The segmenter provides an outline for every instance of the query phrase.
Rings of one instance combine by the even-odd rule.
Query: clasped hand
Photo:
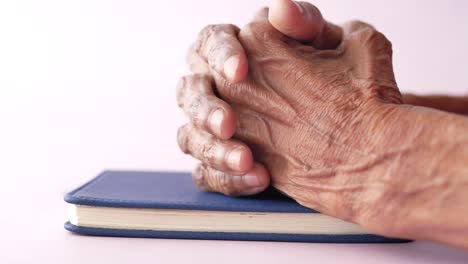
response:
[[[317,10],[318,24],[317,34],[308,41],[299,41],[285,35],[272,26],[266,9],[260,12],[255,19],[240,31],[234,25],[218,25],[206,27],[200,34],[198,39],[189,52],[188,63],[195,74],[182,78],[178,86],[177,96],[179,105],[192,121],[179,129],[178,142],[183,151],[202,161],[193,174],[194,181],[202,190],[221,192],[230,195],[248,195],[260,192],[270,184],[306,206],[353,221],[357,209],[353,202],[357,197],[367,195],[369,203],[378,203],[384,194],[376,194],[375,188],[368,187],[370,173],[380,157],[387,154],[382,128],[388,126],[386,117],[394,104],[400,104],[402,99],[395,82],[392,67],[392,52],[390,42],[370,25],[362,22],[351,22],[341,28],[324,22]]]
[[[181,78],[177,88],[177,101],[190,121],[179,129],[177,137],[180,149],[201,161],[193,173],[193,180],[201,190],[220,192],[231,196],[252,195],[262,191],[271,185],[303,205],[329,215],[359,224],[377,234],[417,239],[429,239],[466,247],[467,223],[459,213],[467,211],[459,206],[468,198],[465,191],[467,170],[468,151],[465,147],[468,142],[468,123],[465,117],[433,109],[405,105],[396,83],[392,66],[392,46],[385,36],[369,24],[356,21],[337,26],[325,21],[316,7],[304,2],[297,3],[290,0],[274,0],[269,9],[263,9],[250,24],[241,29],[233,25],[211,25],[202,30],[188,53],[187,60],[193,74]],[[460,98],[449,104],[433,104],[459,111],[467,100]]]

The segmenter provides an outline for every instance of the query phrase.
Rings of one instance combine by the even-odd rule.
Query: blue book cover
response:
[[[342,233],[333,229],[333,223],[342,221],[324,215],[300,205],[293,200],[272,189],[253,196],[235,198],[216,193],[200,192],[194,184],[189,173],[130,171],[105,171],[87,183],[65,195],[65,200],[71,208],[70,219],[65,225],[66,230],[83,235],[129,237],[192,239],[237,240],[342,243],[384,243],[407,242],[407,240],[384,237],[354,230],[352,226],[343,229]],[[323,225],[316,224],[309,230],[305,230],[315,221]],[[220,225],[218,216],[222,218],[226,226]],[[235,225],[228,225],[235,216]],[[198,223],[198,226],[191,227],[190,223]],[[103,219],[112,219],[107,224]],[[345,227],[349,224],[343,221]],[[301,228],[306,228],[302,233]]]

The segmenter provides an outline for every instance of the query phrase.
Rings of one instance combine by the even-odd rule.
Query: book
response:
[[[271,188],[260,194],[248,197],[229,197],[222,194],[199,191],[192,181],[190,173],[172,172],[118,171],[105,171],[87,183],[65,195],[64,199],[67,203],[69,218],[64,227],[71,232],[85,235],[102,236],[189,239],[239,240],[344,243],[379,243],[406,242],[407,240],[389,238],[371,234],[358,225],[325,215],[301,205]]]

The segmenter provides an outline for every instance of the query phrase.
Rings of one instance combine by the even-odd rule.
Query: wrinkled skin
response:
[[[384,105],[392,103],[401,103],[401,96],[394,80],[391,62],[391,46],[384,36],[369,26],[358,22],[350,24],[345,28],[343,44],[335,51],[319,51],[287,39],[280,35],[266,23],[254,22],[240,32],[239,36],[250,62],[251,74],[246,82],[233,86],[218,80],[217,85],[221,97],[233,107],[239,118],[236,136],[252,148],[255,159],[263,163],[271,173],[272,185],[306,206],[337,215],[344,219],[353,220],[354,210],[360,210],[349,204],[359,196],[367,194],[366,181],[361,178],[370,176],[365,173],[385,151],[383,143],[373,141],[375,131],[370,128],[385,119]],[[379,197],[367,196],[378,201]]]
[[[254,194],[264,189],[269,183],[307,207],[359,224],[377,234],[415,239],[428,239],[468,248],[465,238],[468,234],[468,212],[462,203],[467,200],[468,174],[467,162],[468,123],[465,117],[427,108],[404,105],[394,79],[391,61],[391,45],[385,37],[370,26],[361,22],[353,22],[343,27],[343,33],[329,26],[332,38],[322,35],[319,46],[302,44],[282,34],[271,26],[264,15],[240,31],[233,25],[209,26],[202,31],[189,56],[190,69],[199,74],[187,76],[179,83],[177,97],[179,105],[189,117],[190,123],[178,130],[178,142],[183,151],[203,162],[193,173],[194,180],[201,190],[216,191],[235,196]],[[448,110],[462,113],[464,100],[452,99],[436,100],[430,99],[420,105],[437,105]],[[233,52],[228,51],[237,50],[238,66],[248,64],[248,70],[227,71]],[[338,47],[323,47],[335,42],[329,39],[342,39]],[[406,96],[405,100],[420,101],[420,97]],[[438,102],[457,102],[448,107]],[[245,50],[245,57],[238,53],[241,49]]]
[[[287,38],[274,29],[268,22],[260,20],[250,24],[238,34],[249,60],[250,71],[247,80],[234,85],[213,71],[218,93],[235,111],[238,119],[235,137],[251,147],[256,161],[264,164],[271,173],[272,185],[304,205],[354,222],[355,210],[361,210],[350,203],[359,197],[375,191],[367,189],[367,172],[385,152],[385,145],[375,140],[377,132],[371,129],[384,120],[391,104],[399,104],[403,101],[393,78],[391,44],[384,36],[369,25],[359,22],[350,23],[344,29],[344,41],[336,50],[318,50]],[[369,195],[369,203],[378,201],[381,197]]]

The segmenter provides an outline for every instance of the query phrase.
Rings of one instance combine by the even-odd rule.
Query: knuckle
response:
[[[235,25],[231,24],[211,24],[213,25],[209,25],[202,29],[201,33],[199,33],[203,36],[212,36],[218,34],[235,34],[238,30],[238,29]]]
[[[359,37],[362,43],[368,48],[373,51],[382,54],[391,54],[392,52],[392,46],[391,42],[387,39],[385,35],[378,31],[374,29],[365,29],[367,30],[362,30]]]
[[[224,70],[224,65],[225,61],[230,55],[236,48],[237,40],[237,32],[233,25],[219,25],[210,35],[207,40],[205,44],[203,52],[211,68],[215,71],[219,73]]]
[[[205,94],[209,94],[212,93],[212,82],[213,84],[212,78],[210,75],[206,74],[202,74],[198,73],[199,74],[195,74],[192,76],[193,84],[198,88],[197,90]]]
[[[216,153],[217,142],[215,141],[207,141],[206,143],[201,145],[201,149],[200,152],[202,160],[209,163],[210,164],[215,165],[220,162],[217,162]]]
[[[196,74],[187,75],[180,78],[177,88],[180,89],[180,92],[188,92],[189,90],[200,93],[208,94],[212,93],[212,86],[213,80],[211,76],[211,75],[204,73],[194,73]]]
[[[223,30],[224,29],[224,25],[222,24],[212,24],[205,26],[200,32],[200,36],[205,37],[205,38],[210,36],[218,32]]]
[[[189,129],[189,125],[186,124],[178,129],[177,134],[177,140],[179,147],[185,154],[189,154],[190,151],[188,147],[189,145],[189,135],[188,137]]]
[[[206,116],[207,108],[209,102],[210,102],[209,98],[213,95],[213,90],[211,80],[207,75],[201,74],[195,74],[182,77],[179,81],[177,88],[177,100],[179,107],[183,108],[184,112],[194,121],[198,121],[198,119]]]
[[[198,35],[197,40],[193,48],[195,52],[200,53],[201,50],[204,45],[207,41],[214,33],[217,29],[219,25],[215,25],[211,24],[206,26],[200,31]]]
[[[232,176],[226,173],[212,168],[205,164],[201,163],[195,169],[192,174],[192,178],[194,182],[199,189],[203,191],[213,191],[222,193],[226,195],[233,196],[238,196],[239,192],[235,188],[233,182]]]
[[[385,35],[377,30],[371,25],[367,23],[361,21],[355,20],[357,21],[351,21],[348,26],[348,30],[352,33],[352,38],[360,42],[370,49],[379,52],[392,53],[392,45]]]
[[[205,108],[206,102],[206,96],[202,94],[196,94],[195,96],[190,99],[190,103],[188,103],[185,109],[186,114],[189,116],[192,122],[197,124],[201,121],[202,121],[203,117],[206,116],[206,112],[207,112]]]
[[[239,192],[235,188],[233,180],[233,176],[223,172],[218,172],[217,175],[217,181],[218,179],[217,186],[217,190],[228,196],[239,196]]]
[[[218,27],[219,29],[219,25],[217,24],[210,24],[202,28],[201,32],[200,30],[200,35],[203,36],[204,36],[208,35],[217,30]]]
[[[196,52],[201,53],[205,49],[210,50],[211,43],[214,38],[219,38],[228,35],[236,35],[239,30],[235,25],[229,24],[213,24],[204,27],[200,32],[196,43],[193,48]]]
[[[275,37],[276,37],[277,31],[268,23],[267,23],[260,21],[253,21],[246,25],[239,34],[239,37],[244,40],[252,37],[260,39],[271,39]]]
[[[384,34],[378,31],[375,30],[369,33],[369,37],[368,37],[370,45],[374,46],[375,47],[384,52],[392,52],[392,45],[391,43]]]
[[[262,28],[264,23],[258,21],[254,21],[249,23],[243,28],[243,34],[249,33],[251,34],[255,34],[257,32],[261,31]]]

